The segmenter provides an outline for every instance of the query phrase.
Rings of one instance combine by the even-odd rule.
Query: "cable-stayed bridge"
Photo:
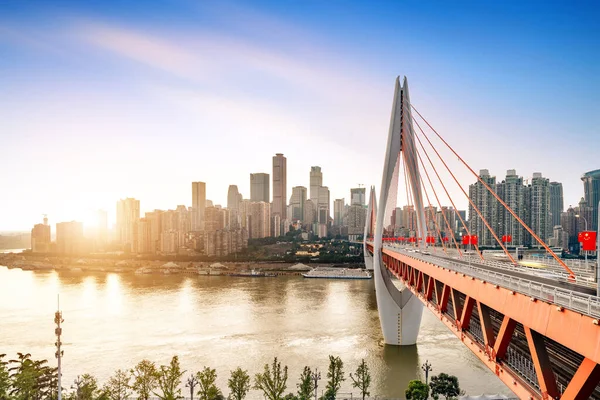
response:
[[[600,399],[600,299],[597,295],[597,268],[594,263],[568,262],[558,257],[539,235],[464,160],[410,102],[407,80],[397,78],[381,186],[378,201],[373,187],[371,190],[364,236],[365,264],[373,270],[379,315],[385,343],[395,345],[411,345],[416,344],[423,308],[429,309],[489,368],[521,399]],[[486,216],[486,212],[472,200],[457,178],[449,160],[457,160],[459,166],[473,175],[481,187],[511,221],[531,237],[531,244],[546,252],[547,259],[533,263],[523,259],[509,247],[511,232],[497,232]],[[469,202],[471,211],[484,231],[502,250],[493,252],[481,251],[477,235],[460,214],[450,193],[457,186]],[[399,236],[394,221],[399,194],[403,190],[406,196],[411,230]],[[453,221],[462,227],[463,237],[456,237]],[[440,218],[433,215],[435,204],[442,211]],[[453,207],[442,207],[441,199],[450,202]]]

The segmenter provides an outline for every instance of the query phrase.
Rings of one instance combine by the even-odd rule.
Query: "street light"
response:
[[[583,215],[577,214],[574,216],[577,218],[581,218],[584,220],[585,226],[584,230],[587,231],[587,220]],[[588,251],[584,250],[585,264],[586,268],[588,267],[587,258],[587,252]]]
[[[428,375],[431,370],[432,372],[432,366],[429,362],[428,364],[428,360],[425,361],[427,362],[423,364],[421,368],[425,372],[426,380],[426,386],[428,383]]]
[[[321,378],[321,375],[319,371],[318,373],[318,369],[315,369],[315,373],[314,371],[311,375],[311,377],[314,382],[315,400],[317,400],[317,396],[318,380],[322,379]]]

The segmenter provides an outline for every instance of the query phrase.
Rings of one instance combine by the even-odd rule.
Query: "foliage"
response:
[[[297,384],[298,390],[297,396],[298,400],[309,400],[312,396],[314,392],[315,386],[310,367],[305,366],[303,371],[300,377],[300,382]]]
[[[198,372],[196,377],[197,377],[199,389],[198,394],[200,400],[214,400],[219,398],[219,396],[222,397],[221,391],[217,387],[215,383],[217,375],[215,369],[210,369],[209,367],[205,367],[202,371]]]
[[[129,394],[128,390],[130,386],[130,375],[125,371],[120,369],[115,372],[115,374],[109,378],[102,391],[106,398],[110,400],[124,400],[128,398],[130,394]]]
[[[405,392],[406,400],[427,400],[429,395],[429,386],[423,382],[419,380],[410,380],[408,387]]]
[[[265,364],[263,373],[257,373],[255,376],[255,381],[254,388],[258,390],[262,390],[267,400],[282,400],[284,391],[287,387],[288,371],[288,367],[284,366],[282,370],[281,365],[275,356],[271,369],[268,364]]]
[[[231,392],[229,396],[230,400],[242,400],[247,394],[251,387],[250,382],[250,377],[247,371],[243,370],[239,367],[233,371],[231,371],[231,375],[228,381],[228,386]]]
[[[74,385],[73,390],[67,397],[67,399],[72,400],[96,400],[99,394],[98,385],[96,378],[89,374],[83,374],[82,376],[78,376],[76,380]]]
[[[173,356],[169,365],[168,366],[162,365],[156,370],[156,375],[157,384],[163,394],[154,393],[161,400],[175,400],[183,398],[181,395],[181,390],[179,387],[181,382],[181,378],[185,372],[181,370],[181,368],[177,355]]]
[[[329,357],[330,362],[327,375],[328,380],[325,393],[322,398],[324,400],[335,400],[336,397],[341,385],[341,382],[345,380],[344,376],[343,367],[343,363],[340,357],[335,357],[331,355]]]
[[[439,399],[439,395],[443,395],[445,399],[450,400],[454,399],[461,394],[458,380],[456,376],[449,375],[444,373],[440,373],[439,375],[432,377],[429,385],[431,389],[431,394],[434,399],[437,400]]]
[[[10,377],[7,365],[9,364],[3,360],[6,354],[0,354],[0,399],[7,399],[9,394],[10,386]]]
[[[361,393],[363,400],[365,400],[365,397],[370,396],[369,388],[371,383],[371,377],[369,369],[363,358],[361,364],[357,368],[354,376],[350,372],[350,377],[353,382],[352,386],[359,389]]]
[[[55,399],[57,396],[56,389],[57,383],[57,375],[56,368],[52,368],[47,365],[47,360],[31,360],[31,354],[17,353],[18,359],[9,360],[8,364],[4,363],[2,368],[4,377],[8,372],[10,388],[6,388],[9,394],[7,397],[17,400],[31,399],[35,400],[43,398],[46,399]]]
[[[131,371],[133,381],[130,387],[138,394],[139,400],[148,400],[152,391],[157,387],[157,372],[156,365],[152,362],[148,360],[141,360]]]

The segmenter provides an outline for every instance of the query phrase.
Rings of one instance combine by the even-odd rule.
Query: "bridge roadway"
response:
[[[556,286],[570,291],[596,296],[596,289],[591,287],[558,279],[554,279],[534,274],[534,272],[529,269],[521,267],[514,267],[511,263],[503,261],[496,261],[495,264],[498,265],[506,264],[503,266],[493,266],[488,263],[481,263],[479,257],[468,255],[471,258],[466,260],[464,258],[452,257],[444,254],[441,250],[436,248],[436,254],[429,248],[425,254],[422,250],[420,253],[410,253],[411,249],[395,245],[385,245],[385,247],[395,250],[403,250],[409,255],[419,254],[424,259],[429,258],[436,258],[450,261],[462,264],[468,267],[471,266],[481,268],[535,282],[550,286]],[[522,273],[517,269],[523,269]]]
[[[600,299],[595,296],[595,289],[570,282],[562,282],[557,279],[535,275],[536,271],[525,267],[515,266],[506,262],[488,262],[477,259],[460,259],[442,254],[440,249],[436,249],[436,253],[432,253],[432,249],[417,251],[413,248],[400,246],[396,244],[384,244],[384,250],[391,251],[489,282],[543,301],[561,306],[594,318],[600,318]],[[539,393],[546,393],[546,383],[541,388],[536,371],[536,364],[530,352],[530,345],[523,326],[517,324],[503,359],[496,359],[496,365],[513,371],[525,385],[534,388]],[[546,351],[551,360],[552,368],[554,372],[557,393],[562,393],[576,375],[583,361],[582,355],[565,346],[546,337],[545,342]],[[445,318],[449,318],[467,336],[477,343],[481,351],[486,351],[488,345],[478,317],[474,315],[470,318],[471,324],[461,329],[460,327],[465,321],[459,321],[452,300],[447,303],[448,308],[441,312]],[[498,332],[503,324],[503,315],[490,308],[490,319],[495,331]],[[586,398],[600,399],[600,385],[590,392]],[[582,398],[578,396],[570,397],[571,392],[566,398]],[[452,324],[444,323],[453,330]],[[461,303],[461,308],[465,306],[463,298]],[[476,348],[468,346],[477,354]],[[437,299],[434,304],[432,311],[436,308]],[[414,286],[410,289],[414,292]]]

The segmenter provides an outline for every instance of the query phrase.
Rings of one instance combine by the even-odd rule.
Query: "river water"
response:
[[[218,384],[226,395],[229,371],[240,366],[253,375],[276,356],[289,368],[288,391],[295,391],[297,379],[305,364],[323,371],[320,389],[324,387],[329,354],[341,356],[347,376],[364,358],[372,371],[373,379],[371,396],[403,398],[409,380],[424,377],[420,367],[427,359],[433,366],[433,374],[446,372],[457,376],[463,389],[469,394],[494,393],[512,394],[451,332],[428,311],[424,313],[417,346],[397,347],[382,345],[373,281],[306,279],[297,276],[258,278],[176,275],[146,275],[74,272],[36,272],[0,267],[0,353],[7,353],[11,359],[18,352],[30,352],[34,358],[46,358],[55,365],[53,316],[58,292],[64,319],[63,330],[64,356],[63,387],[69,388],[77,374],[92,373],[102,383],[118,368],[130,368],[144,357],[163,365],[177,354],[188,375],[206,366],[217,368]],[[342,385],[341,392],[358,395],[348,378]],[[262,399],[260,392],[251,391],[248,398]]]

